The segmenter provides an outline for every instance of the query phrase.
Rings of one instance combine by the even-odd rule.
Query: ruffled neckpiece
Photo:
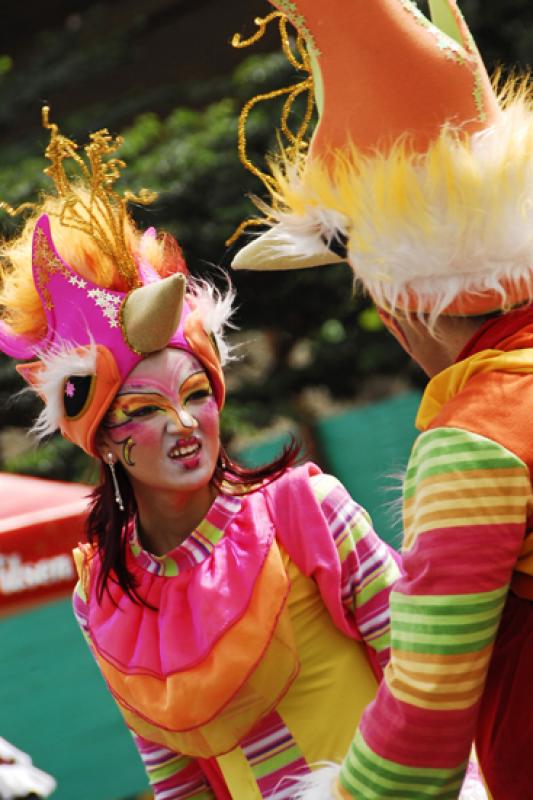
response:
[[[293,682],[299,668],[286,603],[290,584],[275,537],[276,530],[263,489],[241,497],[218,496],[203,521],[184,542],[164,557],[156,557],[142,549],[133,529],[125,557],[142,604],[127,595],[112,580],[100,600],[94,590],[101,562],[97,553],[85,564],[89,571],[87,607],[87,628],[100,669],[130,728],[146,738],[188,755],[205,758],[231,750],[259,719],[272,709]]]
[[[218,494],[204,518],[190,535],[179,545],[168,553],[162,556],[156,556],[143,548],[138,535],[137,520],[133,523],[129,536],[129,545],[131,554],[139,567],[153,575],[168,577],[173,577],[200,564],[212,554],[214,548],[224,535],[233,518],[240,512],[243,501],[242,496],[230,496]]]

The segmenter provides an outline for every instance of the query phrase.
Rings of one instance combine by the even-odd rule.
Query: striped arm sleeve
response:
[[[181,755],[162,746],[151,742],[137,735],[132,733],[134,741],[143,761],[151,787],[154,793],[154,800],[214,800],[215,795],[209,786],[206,778],[195,759]]]
[[[357,626],[364,640],[376,653],[380,667],[384,668],[389,659],[390,633],[389,594],[400,574],[399,569],[387,546],[379,538],[373,529],[368,513],[354,501],[343,485],[332,475],[320,474],[311,477],[312,489],[320,505],[336,546],[341,564],[341,581],[340,592],[343,605],[355,618]]]
[[[498,625],[514,567],[521,547],[531,492],[530,476],[525,463],[500,445],[481,436],[455,429],[433,429],[421,435],[414,447],[404,486],[404,574],[391,594],[391,659],[376,698],[366,711],[341,771],[340,783],[343,789],[360,800],[450,798],[458,797],[475,731],[476,718]]]
[[[181,755],[164,747],[146,740],[131,732],[136,746],[143,762],[153,792],[155,800],[213,800],[215,796],[196,760]],[[91,652],[93,648],[88,626],[88,608],[81,580],[75,587],[73,598],[73,604],[74,614]]]

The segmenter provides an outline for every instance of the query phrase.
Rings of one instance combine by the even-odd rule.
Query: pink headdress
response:
[[[65,262],[54,245],[48,216],[44,214],[35,223],[32,250],[32,270],[34,283],[45,313],[47,326],[46,334],[38,342],[16,333],[0,319],[0,350],[17,359],[38,359],[31,363],[18,366],[18,370],[29,384],[41,395],[46,405],[34,428],[42,436],[60,428],[62,434],[95,456],[95,435],[101,421],[123,380],[143,358],[168,346],[185,350],[197,357],[209,375],[218,405],[222,407],[224,400],[224,378],[221,368],[228,350],[221,339],[223,328],[231,313],[232,292],[224,298],[207,282],[189,280],[184,262],[175,265],[176,272],[162,279],[143,255],[147,243],[156,238],[155,229],[149,229],[141,239],[140,254],[134,261],[126,251],[123,231],[117,223],[116,205],[109,203],[109,191],[107,186],[104,207],[117,231],[113,242],[117,253],[127,263],[127,281],[130,291],[117,291],[100,286],[78,273]],[[90,233],[80,216],[74,227]],[[57,128],[53,125],[51,146],[58,137]],[[65,208],[72,212],[72,201]],[[72,143],[60,136],[62,142]]]

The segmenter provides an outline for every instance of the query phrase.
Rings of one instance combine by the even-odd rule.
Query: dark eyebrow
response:
[[[163,397],[160,391],[149,390],[145,387],[135,387],[135,385],[130,386],[125,389],[118,391],[116,397],[123,396],[130,394],[147,395],[157,395]]]

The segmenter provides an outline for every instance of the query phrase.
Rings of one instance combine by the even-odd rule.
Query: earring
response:
[[[115,501],[119,507],[120,510],[123,511],[124,507],[122,498],[116,474],[115,467],[115,462],[114,457],[111,451],[109,451],[106,457],[107,463],[110,469],[111,474],[115,492]]]

